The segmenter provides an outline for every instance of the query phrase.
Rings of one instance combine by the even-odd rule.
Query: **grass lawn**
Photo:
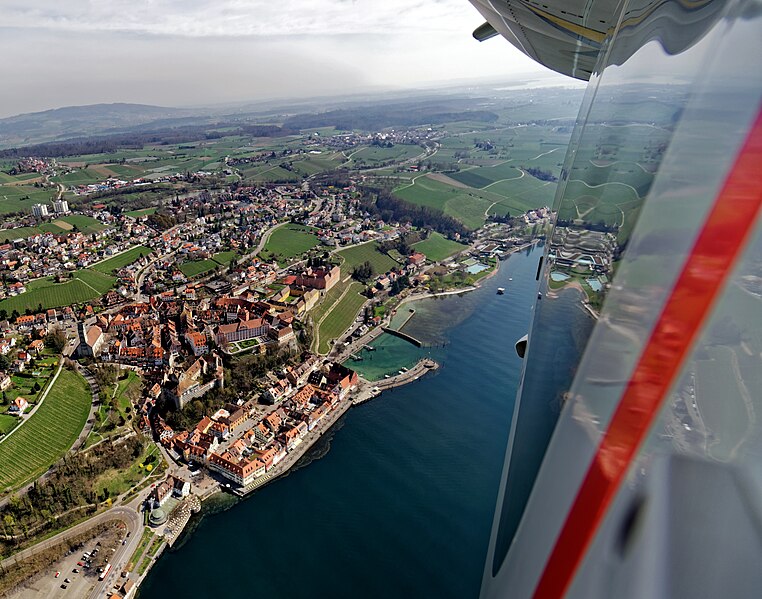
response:
[[[339,337],[352,324],[360,309],[367,299],[359,293],[365,287],[360,283],[356,282],[352,282],[345,296],[335,305],[322,322],[319,329],[320,341],[318,348],[319,353],[326,353],[330,348],[329,340]]]
[[[11,431],[16,425],[18,421],[18,418],[14,416],[4,414],[0,414],[0,434],[4,435]]]
[[[142,465],[153,456],[153,466],[152,471],[161,460],[161,456],[159,450],[155,444],[150,443],[146,448],[141,456],[132,463],[130,467],[124,470],[110,470],[99,476],[93,485],[94,489],[102,490],[104,488],[108,488],[110,497],[115,497],[128,491],[151,473]]]
[[[275,257],[281,262],[287,262],[296,257],[300,257],[307,251],[319,245],[319,239],[313,233],[314,229],[297,224],[289,223],[281,226],[272,232],[263,250],[260,255],[264,260],[269,260]]]
[[[156,207],[134,210],[123,213],[127,216],[138,218],[143,216],[147,216],[155,213],[157,209]]]
[[[371,263],[375,274],[380,274],[388,271],[392,268],[399,265],[393,259],[380,251],[376,242],[369,242],[339,251],[337,255],[341,256],[344,260],[341,267],[343,276],[351,273],[353,268],[367,261]]]
[[[0,487],[4,490],[15,488],[41,475],[66,452],[70,449],[84,426],[89,413],[91,402],[91,395],[86,381],[75,371],[63,369],[38,411],[11,436],[0,444]]]
[[[189,279],[208,272],[219,266],[218,262],[208,259],[192,261],[187,261],[181,264],[179,268],[182,273]]]
[[[122,253],[91,266],[90,268],[105,273],[110,274],[123,267],[133,263],[140,258],[140,255],[146,256],[152,252],[150,248],[143,246],[136,246]]]
[[[225,251],[217,253],[212,256],[212,260],[224,266],[228,266],[233,259],[237,257],[237,253],[234,251]]]
[[[432,232],[427,239],[417,243],[413,246],[416,250],[426,255],[429,260],[436,261],[440,261],[467,248],[467,246],[448,239],[436,232]]]
[[[130,559],[126,569],[130,572],[132,570],[150,542],[154,535],[153,531],[149,527],[145,527],[139,544]]]

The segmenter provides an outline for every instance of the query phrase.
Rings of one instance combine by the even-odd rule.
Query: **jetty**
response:
[[[416,338],[406,333],[404,333],[398,330],[387,327],[382,327],[382,330],[385,332],[403,339],[413,344],[417,347],[423,347],[423,343]]]
[[[364,381],[364,388],[351,400],[354,405],[362,404],[380,395],[383,391],[407,384],[419,378],[428,372],[435,370],[440,366],[437,362],[429,358],[425,358],[420,360],[411,368],[396,375],[374,382]]]

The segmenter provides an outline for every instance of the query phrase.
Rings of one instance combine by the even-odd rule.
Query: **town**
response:
[[[114,529],[113,573],[100,564],[102,580],[88,583],[93,596],[112,591],[129,597],[166,547],[173,546],[203,502],[222,492],[245,497],[295,467],[349,409],[436,370],[439,364],[424,355],[375,376],[363,375],[363,359],[386,334],[419,343],[399,330],[413,313],[401,307],[416,299],[475,289],[498,269],[501,260],[542,240],[554,213],[541,202],[491,214],[492,197],[474,198],[483,214],[476,221],[466,207],[454,216],[416,205],[394,187],[416,189],[415,202],[442,191],[418,191],[417,181],[458,191],[463,184],[440,171],[464,159],[468,152],[444,152],[448,133],[441,127],[410,127],[364,133],[310,132],[281,148],[237,153],[221,148],[216,165],[172,170],[158,148],[93,167],[63,158],[20,158],[7,173],[31,182],[25,210],[6,213],[0,234],[0,359],[2,396],[0,450],[24,457],[5,470],[1,482],[10,497],[25,497],[30,503],[1,502],[7,547],[22,545],[23,526],[39,535],[66,525],[91,539],[92,523],[124,508],[127,527]],[[604,277],[612,244],[579,244],[592,276]],[[75,456],[97,472],[91,482],[80,478],[70,467],[53,465],[74,443]],[[31,435],[44,434],[55,418],[61,419],[55,442],[44,452],[27,453]],[[588,268],[567,252],[573,249],[569,239],[554,243],[559,263],[570,258],[569,269]],[[474,152],[494,155],[501,146],[493,139],[475,141]],[[24,495],[23,486],[50,467],[54,477]],[[52,496],[55,480],[72,486],[71,496]],[[545,175],[531,179],[538,198],[545,198]],[[53,513],[53,521],[41,522],[35,514],[40,504]],[[187,143],[173,151],[210,152]],[[89,504],[87,518],[71,510],[79,504]],[[69,406],[63,419],[56,403]],[[81,579],[60,585],[85,585]],[[484,169],[472,164],[464,173]]]

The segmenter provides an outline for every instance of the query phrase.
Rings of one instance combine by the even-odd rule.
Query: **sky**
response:
[[[131,102],[182,107],[272,99],[347,94],[376,90],[420,88],[442,83],[482,79],[510,82],[549,74],[500,37],[479,44],[470,35],[484,20],[467,0],[33,0],[2,0],[0,8],[0,110],[0,117],[66,106],[110,102]]]

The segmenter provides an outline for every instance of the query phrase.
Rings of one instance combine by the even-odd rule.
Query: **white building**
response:
[[[32,213],[34,217],[40,218],[47,217],[49,213],[48,208],[46,204],[38,204],[40,203],[32,205]]]
[[[55,200],[53,203],[53,207],[56,214],[67,214],[69,211],[68,202],[62,199],[60,200]]]

